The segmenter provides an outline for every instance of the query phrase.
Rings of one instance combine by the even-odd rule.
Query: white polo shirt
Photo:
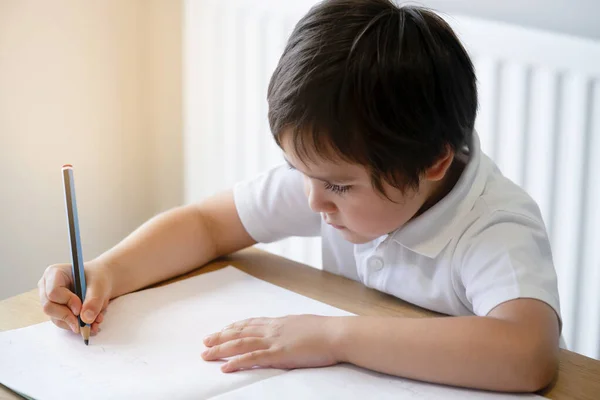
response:
[[[467,164],[454,188],[438,203],[394,232],[367,243],[355,245],[343,239],[338,231],[324,222],[319,214],[310,210],[304,190],[301,173],[283,166],[274,169],[252,180],[240,183],[234,189],[235,204],[244,227],[257,242],[270,242],[291,236],[322,236],[323,269],[359,281],[368,286],[427,309],[454,316],[486,315],[499,304],[516,298],[532,298],[541,300],[551,306],[560,318],[560,310],[556,274],[553,264],[548,236],[538,207],[532,198],[521,188],[502,175],[491,159],[481,152],[478,138],[475,132],[468,150],[464,154]]]

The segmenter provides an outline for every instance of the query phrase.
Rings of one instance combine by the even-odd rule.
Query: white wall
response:
[[[595,39],[600,39],[600,25],[597,20],[600,12],[600,2],[596,0],[506,0],[499,1],[487,0],[394,0],[402,3],[407,2],[415,4],[422,4],[450,15],[457,14],[503,22],[555,32]]]
[[[1,0],[0,8],[0,299],[34,288],[46,265],[70,260],[60,169],[65,162],[74,164],[84,258],[91,259],[110,247],[145,220],[157,212],[180,203],[182,192],[180,156],[181,131],[181,5],[179,1],[106,0],[100,1],[54,0],[50,2],[30,0]]]

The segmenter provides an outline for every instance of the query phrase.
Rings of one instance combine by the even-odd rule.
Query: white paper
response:
[[[21,329],[0,333],[0,383],[35,399],[138,399],[203,399],[221,395],[223,399],[238,398],[363,398],[376,397],[415,398],[448,398],[499,399],[520,397],[470,391],[414,382],[344,365],[327,368],[287,371],[271,369],[256,369],[228,374],[220,372],[221,362],[205,362],[199,355],[205,348],[202,342],[203,336],[220,330],[229,323],[251,317],[272,317],[305,313],[336,316],[351,314],[252,277],[232,267],[228,267],[169,285],[124,296],[111,302],[100,334],[90,339],[90,346],[85,346],[80,336],[57,328],[48,322]]]
[[[418,399],[481,400],[535,399],[540,397],[526,394],[520,395],[484,392],[444,386],[403,379],[367,370],[349,364],[343,364],[325,368],[300,369],[291,371],[218,396],[213,400],[260,399],[269,398],[290,400],[323,398],[332,399],[368,399],[375,398],[379,400]]]

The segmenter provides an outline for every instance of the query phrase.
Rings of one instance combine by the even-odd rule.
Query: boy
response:
[[[288,163],[198,204],[177,208],[153,218],[112,249],[86,264],[88,291],[84,306],[71,291],[70,265],[49,266],[39,284],[43,308],[57,326],[77,332],[76,315],[92,325],[92,331],[97,333],[110,299],[185,272],[220,256],[255,244],[293,236],[322,235],[324,268],[428,309],[455,316],[451,318],[329,317],[302,315],[274,319],[256,318],[238,322],[204,339],[206,361],[232,357],[221,367],[225,373],[256,366],[287,368],[326,366],[344,361],[393,375],[440,383],[500,391],[535,391],[549,384],[556,370],[560,328],[557,284],[546,231],[536,204],[526,193],[501,175],[490,159],[481,152],[474,126],[477,105],[476,82],[473,65],[451,28],[433,12],[414,7],[399,7],[387,0],[325,0],[299,21],[275,70],[268,89],[270,128]]]

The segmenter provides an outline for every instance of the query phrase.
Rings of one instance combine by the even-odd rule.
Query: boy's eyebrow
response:
[[[286,162],[289,167],[289,168],[300,171],[303,174],[308,177],[312,179],[315,179],[326,183],[333,182],[342,184],[345,183],[349,183],[356,180],[357,179],[347,176],[342,176],[320,177],[312,176],[307,174],[302,171],[299,170],[294,166],[290,163],[288,159],[284,157],[285,162]]]

